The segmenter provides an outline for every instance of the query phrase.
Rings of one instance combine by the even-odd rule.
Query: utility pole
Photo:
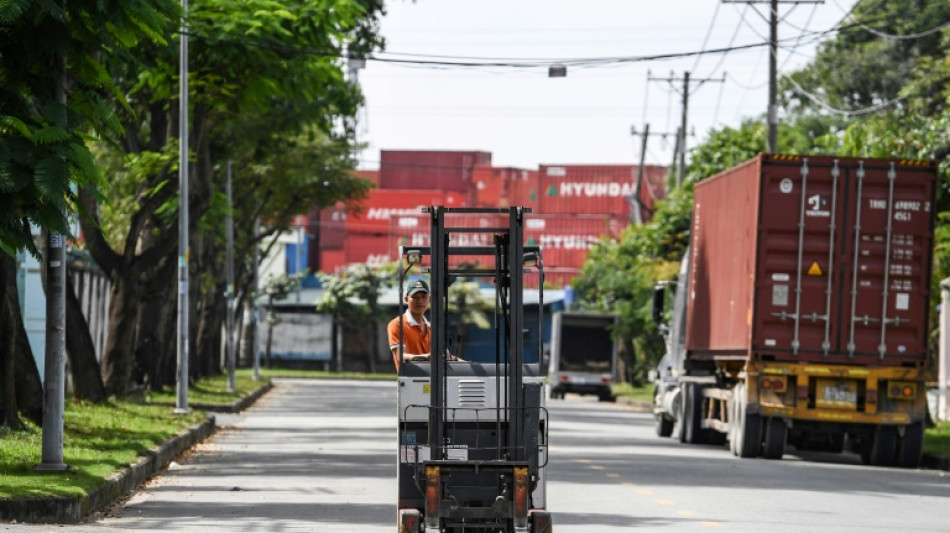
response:
[[[936,416],[937,420],[944,421],[950,419],[950,413],[947,412],[950,405],[950,278],[940,281],[941,299],[939,326],[938,377],[938,403]]]
[[[681,125],[678,131],[677,140],[677,153],[674,158],[678,168],[677,181],[676,186],[681,187],[685,177],[685,163],[688,110],[690,87],[690,83],[698,83],[697,88],[703,84],[709,82],[716,82],[723,83],[725,80],[725,74],[720,78],[691,78],[688,70],[681,79],[671,76],[667,78],[656,78],[648,76],[648,81],[664,81],[671,84],[676,81],[683,81],[682,96],[682,108]]]
[[[180,36],[180,89],[179,112],[179,172],[180,182],[179,205],[179,227],[178,324],[178,367],[176,407],[173,411],[177,414],[188,413],[189,347],[189,295],[188,291],[189,259],[189,198],[188,181],[189,171],[188,112],[188,39],[186,20],[188,13],[188,0],[181,0],[182,16]]]
[[[768,123],[767,148],[769,153],[777,153],[778,149],[777,140],[778,111],[777,98],[777,65],[778,43],[778,5],[782,3],[803,4],[823,4],[825,0],[722,0],[723,3],[743,3],[747,4],[768,3],[770,7],[769,57],[769,88],[767,118]]]
[[[643,224],[643,211],[650,212],[641,197],[641,193],[647,147],[648,137],[652,135],[664,137],[675,135],[667,132],[651,132],[649,123],[646,123],[643,132],[638,132],[635,126],[631,126],[631,136],[641,136],[640,161],[636,181],[630,221],[637,224]]]

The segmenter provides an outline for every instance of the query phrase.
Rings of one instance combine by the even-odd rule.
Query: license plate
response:
[[[816,407],[847,409],[856,409],[857,401],[857,382],[853,381],[845,381],[823,380],[816,382],[818,395],[816,399]]]

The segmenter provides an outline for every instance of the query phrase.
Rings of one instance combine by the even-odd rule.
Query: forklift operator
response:
[[[430,306],[429,287],[425,281],[418,280],[411,283],[404,299],[407,305],[407,310],[403,317],[403,352],[401,361],[399,357],[399,343],[400,317],[396,317],[389,323],[387,328],[390,345],[397,371],[401,362],[405,361],[428,361],[430,353],[430,336],[431,325],[424,315]],[[458,360],[453,356],[447,353],[447,359],[452,360]]]

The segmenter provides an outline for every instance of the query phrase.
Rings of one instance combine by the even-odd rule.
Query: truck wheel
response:
[[[904,436],[900,438],[897,455],[897,465],[906,468],[917,468],[920,464],[922,452],[924,432],[924,427],[922,421],[908,425],[905,429]]]
[[[745,458],[756,457],[760,455],[762,446],[762,420],[760,415],[756,414],[749,414],[747,411],[747,400],[745,396],[745,387],[743,383],[736,387],[736,395],[738,398],[736,407],[738,416],[736,422],[736,447],[739,457]]]
[[[876,466],[893,466],[896,458],[898,442],[898,435],[896,426],[879,426],[874,433],[873,439],[869,451],[869,460],[871,465]]]
[[[704,444],[707,442],[706,435],[701,425],[704,413],[702,408],[703,402],[702,389],[700,384],[688,382],[684,384],[684,397],[683,399],[685,407],[684,412],[684,442],[692,444]]]
[[[765,434],[764,445],[762,452],[763,457],[770,459],[781,459],[784,454],[785,444],[787,433],[787,427],[784,421],[780,418],[770,417],[767,422]]]
[[[672,435],[674,428],[674,422],[661,414],[655,414],[655,424],[656,434],[660,437],[668,437]]]
[[[546,511],[532,510],[529,513],[529,533],[553,533],[553,527],[550,513]]]

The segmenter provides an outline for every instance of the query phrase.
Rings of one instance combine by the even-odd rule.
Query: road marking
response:
[[[673,501],[664,499],[657,499],[656,501],[658,504],[666,506],[673,505],[674,503]]]
[[[620,476],[619,474],[615,473],[606,473],[607,477],[614,478],[619,478]]]
[[[627,486],[636,486],[636,484],[632,482],[626,481],[624,482],[623,482],[620,484]]]
[[[686,510],[682,510],[678,511],[679,516],[680,515],[687,516],[692,516],[696,514],[692,511]]]
[[[642,495],[652,495],[653,493],[653,491],[645,489],[642,489],[638,490],[638,493]]]
[[[725,524],[718,522],[701,522],[702,525],[708,527],[721,527]]]
[[[578,459],[578,462],[583,463],[591,463],[591,460],[587,459]]]
[[[604,470],[604,467],[599,465],[591,465],[590,468],[596,470]]]

